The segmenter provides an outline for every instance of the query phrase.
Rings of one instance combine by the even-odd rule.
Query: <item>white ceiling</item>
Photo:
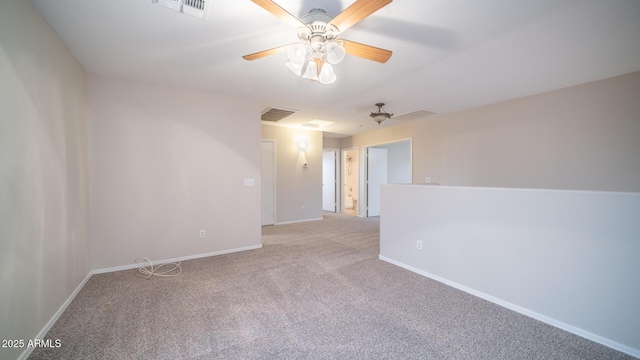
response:
[[[324,85],[297,77],[285,67],[286,53],[248,62],[240,56],[298,41],[295,30],[249,0],[209,0],[208,17],[204,20],[152,4],[152,0],[31,0],[88,72],[214,92],[220,94],[259,100],[264,110],[272,106],[300,111],[278,123],[285,125],[298,125],[316,119],[336,122],[323,130],[337,137],[355,134],[380,127],[368,117],[378,101],[386,103],[385,110],[398,115],[424,110],[443,114],[610,77],[640,70],[640,0],[396,0],[341,34],[342,38],[394,51],[388,63],[381,64],[348,55],[342,63],[333,66],[338,78],[334,84]],[[333,17],[350,5],[353,0],[277,0],[278,5],[300,18],[313,8],[323,8]],[[402,117],[383,122],[380,128],[402,123]]]

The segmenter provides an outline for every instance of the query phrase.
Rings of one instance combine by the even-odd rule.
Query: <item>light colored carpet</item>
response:
[[[62,347],[55,349],[36,349],[29,359],[632,359],[626,355],[506,309],[450,287],[379,260],[379,223],[377,219],[364,219],[345,215],[325,214],[324,220],[297,224],[263,227],[263,249],[182,262],[183,272],[179,277],[145,279],[136,269],[93,276],[46,336],[47,339],[61,339]]]

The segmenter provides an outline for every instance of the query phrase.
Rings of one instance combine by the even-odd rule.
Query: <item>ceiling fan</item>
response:
[[[243,56],[243,59],[251,61],[281,52],[287,51],[289,61],[286,65],[294,73],[305,78],[325,84],[331,84],[337,79],[331,64],[338,64],[347,54],[382,63],[387,62],[392,55],[391,51],[343,39],[338,39],[338,35],[388,4],[393,0],[357,0],[345,10],[333,18],[322,9],[313,9],[301,19],[295,17],[271,0],[251,0],[255,3],[296,29],[300,42],[286,45]]]

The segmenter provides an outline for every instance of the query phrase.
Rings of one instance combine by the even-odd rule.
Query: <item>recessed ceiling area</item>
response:
[[[175,11],[146,0],[81,1],[77,0],[32,0],[43,16],[88,72],[213,92],[223,95],[258,100],[263,110],[272,107],[297,110],[279,121],[276,126],[298,126],[319,119],[330,122],[319,129],[338,137],[423,119],[430,114],[444,114],[624,74],[640,70],[640,0],[485,0],[395,0],[340,34],[349,40],[393,51],[393,56],[384,64],[349,55],[333,67],[338,76],[334,84],[324,85],[299,78],[288,69],[286,52],[251,61],[242,60],[243,55],[299,41],[295,30],[249,0],[209,0],[205,19]],[[334,17],[354,2],[345,0],[279,0],[277,4],[295,17],[301,18],[313,8],[321,8]],[[384,102],[386,111],[397,115],[378,126],[369,116],[378,102]]]

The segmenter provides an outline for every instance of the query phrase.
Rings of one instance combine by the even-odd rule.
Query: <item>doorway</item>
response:
[[[371,147],[365,149],[367,162],[366,185],[367,202],[366,213],[366,217],[371,217],[380,216],[380,188],[382,184],[388,184],[388,150],[384,148],[377,148]]]
[[[275,147],[275,140],[262,140],[261,145],[261,222],[262,226],[274,224],[276,215],[275,212]]]
[[[338,185],[337,187],[338,179],[338,168],[337,163],[339,150],[331,149],[325,149],[323,152],[323,162],[322,173],[323,179],[322,183],[323,211],[337,212],[338,206]]]
[[[342,197],[342,212],[351,215],[358,215],[359,203],[359,161],[358,147],[353,147],[355,148],[344,149],[342,153],[343,154],[342,163],[343,174],[342,181],[343,186]]]
[[[412,183],[412,139],[408,138],[380,144],[365,146],[363,150],[365,157],[365,178],[363,182],[365,187],[364,196],[364,216],[369,217],[380,216],[380,193],[381,185],[388,183]]]

